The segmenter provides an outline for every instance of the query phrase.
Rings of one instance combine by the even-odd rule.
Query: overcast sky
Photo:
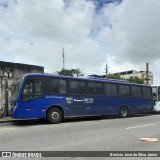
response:
[[[78,68],[86,74],[105,74],[105,70],[106,62],[108,65],[108,72],[111,73],[130,70],[145,70],[147,61],[149,64],[149,69],[154,75],[154,83],[160,83],[160,0],[78,0],[0,0],[0,60],[4,61],[36,65],[45,66],[45,72],[54,73],[63,67],[62,48],[64,48],[65,54],[65,68],[67,69]]]

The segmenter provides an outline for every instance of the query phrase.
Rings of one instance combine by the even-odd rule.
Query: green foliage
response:
[[[142,78],[143,79],[136,77],[138,76],[132,77],[132,76],[127,80],[130,81],[132,83],[144,84],[145,82],[146,81]]]
[[[70,69],[72,70],[65,69],[61,69],[61,71],[57,71],[58,74],[60,75],[69,76],[76,77],[83,76],[83,73],[78,69]]]
[[[108,74],[107,77],[107,78],[112,79],[114,79],[125,80],[119,76],[121,75],[116,74],[118,75],[111,74]]]
[[[116,74],[118,75],[110,74],[109,74],[108,73],[107,78],[112,79],[126,80],[127,80],[132,83],[144,84],[145,82],[145,80],[137,77],[138,76],[132,77],[132,76],[128,79],[121,78],[120,75]]]

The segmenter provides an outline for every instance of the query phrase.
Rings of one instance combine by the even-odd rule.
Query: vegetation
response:
[[[107,78],[112,79],[126,80],[127,80],[132,83],[144,84],[145,82],[145,80],[137,77],[138,76],[132,77],[132,76],[128,79],[121,78],[120,75],[109,74],[108,73]]]
[[[121,77],[121,76],[117,74],[118,75],[112,74],[108,74],[107,77],[109,79],[116,79],[123,80],[127,80],[132,83],[144,84],[145,82],[145,80],[137,77],[138,76],[132,77],[132,75],[129,79],[125,79]],[[65,69],[61,69],[61,71],[57,71],[58,74],[61,75],[67,76],[78,77],[83,76],[82,70],[81,72],[79,69],[70,69],[72,70]]]
[[[108,74],[107,77],[109,79],[113,79],[126,80],[122,78],[121,79],[120,75],[116,74],[118,75],[111,74]]]
[[[65,69],[61,69],[61,71],[57,71],[58,74],[60,75],[69,76],[76,77],[83,76],[82,70],[81,72],[79,69],[70,69],[72,70]]]
[[[132,83],[144,84],[145,82],[145,80],[143,78],[141,79],[136,76],[134,77],[131,76],[128,80],[129,81]]]

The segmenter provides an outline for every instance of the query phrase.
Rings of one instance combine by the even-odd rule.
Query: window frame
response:
[[[104,82],[92,81],[87,81],[87,95],[90,96],[97,96],[99,97],[102,96],[100,97],[105,96],[104,87]],[[89,93],[89,83],[96,83],[101,84],[102,88],[102,94],[97,94],[97,90],[98,91],[96,86],[96,94],[93,94]]]
[[[68,82],[68,93],[69,95],[73,95],[74,97],[74,95],[79,96],[87,96],[87,90],[88,92],[87,87],[87,81],[83,80],[69,79]],[[74,93],[71,93],[70,90],[71,82],[78,82],[76,83],[81,82],[85,83],[85,93],[83,94],[76,93],[78,94]]]
[[[46,85],[45,90],[45,94],[48,95],[67,95],[68,89],[68,84],[67,79],[63,78],[55,77],[45,77],[45,87]],[[50,84],[53,82],[51,81],[56,79],[57,80],[64,80],[66,83],[66,92],[64,93],[53,93],[51,92],[51,88]],[[60,92],[60,87],[59,90]]]
[[[44,85],[44,81],[43,77],[27,77],[24,81],[21,92],[21,102],[26,102],[32,100],[38,99],[44,97],[45,96],[44,92],[45,94]],[[25,100],[24,99],[23,95],[24,97],[23,93],[25,86],[26,82],[29,81],[33,81],[33,83],[36,79],[37,80],[41,81],[41,86],[42,94],[38,96],[40,97],[33,98],[35,97]]]
[[[128,98],[131,97],[131,93],[131,89],[129,84],[118,84],[118,96],[120,97],[124,97]],[[120,88],[119,87],[121,86],[128,86],[129,88],[129,92],[130,94],[127,96],[124,95],[120,95]]]
[[[142,92],[142,87],[140,86],[135,85],[131,85],[130,87],[131,93],[131,97],[134,98],[142,98],[143,97]],[[139,87],[140,89],[140,96],[133,96],[132,89],[132,87]]]
[[[152,92],[151,87],[143,86],[141,87],[142,93],[142,97],[146,99],[152,99]],[[147,96],[146,98],[143,93],[144,93],[143,90],[143,88],[150,89],[150,97]]]
[[[104,92],[105,96],[110,97],[117,97],[118,95],[118,84],[117,83],[113,83],[105,82],[104,85]],[[107,96],[105,87],[106,83],[108,85],[109,84],[110,85],[111,93],[113,93],[112,90],[112,85],[115,85],[116,87],[116,95],[111,94],[113,95],[108,95]]]

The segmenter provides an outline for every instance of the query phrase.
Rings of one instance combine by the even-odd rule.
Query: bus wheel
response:
[[[56,108],[52,108],[48,110],[50,111],[47,112],[47,119],[48,123],[54,124],[59,123],[62,121],[63,117],[62,111],[60,109]]]
[[[122,118],[126,118],[128,115],[128,111],[129,111],[127,107],[123,106],[125,107],[121,107],[119,112],[119,116]]]

